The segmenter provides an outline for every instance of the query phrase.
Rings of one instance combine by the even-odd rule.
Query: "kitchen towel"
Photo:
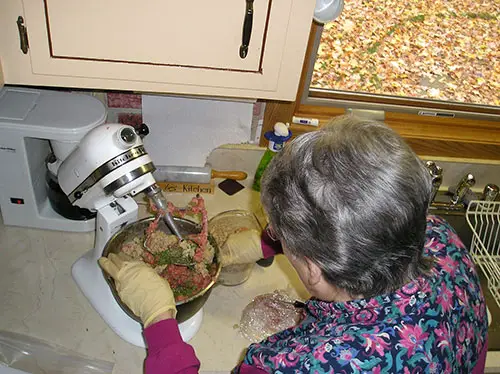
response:
[[[142,95],[142,107],[143,121],[149,126],[150,134],[144,138],[144,144],[154,163],[160,165],[195,166],[200,167],[204,166],[207,158],[211,151],[221,145],[245,143],[250,141],[253,106],[252,102],[231,101],[199,98],[188,98],[154,95]]]

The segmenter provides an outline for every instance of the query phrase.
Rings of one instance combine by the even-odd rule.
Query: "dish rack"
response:
[[[471,201],[466,212],[466,218],[469,225],[472,230],[473,235],[471,243],[470,252],[477,266],[481,269],[487,280],[487,286],[499,307],[500,307],[500,202]]]

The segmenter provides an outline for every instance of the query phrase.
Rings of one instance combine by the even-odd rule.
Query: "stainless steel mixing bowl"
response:
[[[216,273],[211,282],[202,290],[190,298],[181,302],[176,303],[177,313],[176,319],[180,323],[187,320],[200,310],[208,298],[220,274],[221,266],[217,261],[218,249],[217,244],[213,238],[209,234],[209,242],[214,246],[216,255],[214,261],[217,265]],[[102,255],[106,257],[111,253],[119,253],[123,244],[134,239],[135,237],[139,237],[142,243],[145,238],[145,230],[154,219],[154,217],[149,217],[130,224],[124,227],[109,239],[103,251]],[[201,232],[201,226],[189,220],[175,217],[173,218],[182,236]],[[109,286],[113,295],[117,302],[127,315],[136,321],[141,322],[139,318],[122,302],[116,290],[114,281],[107,273],[103,271],[103,275]],[[162,221],[158,224],[165,227],[160,227],[161,230],[169,233],[170,231]]]

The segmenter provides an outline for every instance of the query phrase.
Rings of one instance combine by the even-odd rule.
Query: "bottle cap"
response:
[[[265,138],[270,141],[275,143],[282,144],[291,138],[292,134],[290,130],[288,125],[281,122],[277,122],[274,127],[274,131],[269,131],[264,134]]]
[[[288,136],[289,132],[289,125],[286,124],[282,122],[277,122],[274,126],[274,131],[275,135],[280,136]]]

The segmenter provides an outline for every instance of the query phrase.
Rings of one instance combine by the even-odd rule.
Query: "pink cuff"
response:
[[[265,259],[271,257],[277,254],[282,254],[283,252],[282,246],[280,241],[276,241],[270,238],[265,229],[262,233],[261,240],[261,246],[264,260]]]
[[[472,372],[472,374],[481,374],[485,372],[485,367],[486,359],[488,348],[488,342],[486,339],[485,345],[484,345],[474,368]]]
[[[259,374],[268,373],[265,370],[248,365],[249,364],[242,363],[239,368],[238,374]]]
[[[177,322],[174,318],[162,320],[147,327],[144,331],[144,335],[145,339],[148,344],[148,350],[155,350],[160,349],[166,346],[177,343],[183,343],[182,337],[181,337]]]
[[[144,330],[144,335],[148,348],[148,354],[145,363],[145,374],[197,374],[200,367],[200,363],[196,356],[193,347],[183,341],[178,328],[176,319],[167,319],[151,325]]]

